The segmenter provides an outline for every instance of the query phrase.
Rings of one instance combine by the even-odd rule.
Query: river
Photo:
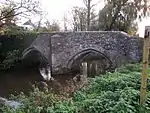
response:
[[[10,96],[10,94],[12,94],[16,95],[21,93],[22,92],[26,93],[27,95],[32,89],[33,91],[33,85],[40,83],[42,80],[42,78],[39,73],[37,69],[23,69],[25,70],[21,70],[10,72],[0,72],[0,97],[4,97],[6,98]],[[55,75],[54,78],[56,83],[57,80],[57,84],[61,85],[60,86],[64,87],[68,84],[67,83],[66,81],[71,79],[71,76],[67,75]],[[56,87],[56,84],[50,82],[49,84],[49,88],[50,87],[54,89],[58,89],[58,85]]]

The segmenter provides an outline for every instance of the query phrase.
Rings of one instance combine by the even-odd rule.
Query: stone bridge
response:
[[[23,53],[23,58],[27,65],[35,63],[39,63],[39,66],[42,67],[50,66],[50,70],[51,70],[53,74],[63,74],[76,71],[79,71],[81,63],[84,62],[88,62],[90,69],[95,64],[94,62],[98,63],[97,64],[94,68],[98,69],[99,68],[105,68],[106,70],[120,66],[120,64],[128,62],[138,62],[142,59],[142,54],[143,38],[133,37],[132,37],[127,34],[123,32],[115,31],[91,31],[87,32],[67,32],[45,33],[41,33],[35,40]]]

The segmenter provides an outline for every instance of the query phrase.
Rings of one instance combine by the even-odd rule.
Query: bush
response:
[[[20,109],[15,110],[7,106],[2,106],[2,108],[4,112],[5,113],[9,113],[7,112],[12,113],[39,113],[43,112],[42,113],[47,111],[48,107],[51,107],[55,105],[55,103],[59,102],[60,101],[65,99],[60,95],[59,95],[52,93],[48,92],[48,91],[46,88],[45,91],[41,91],[37,88],[35,88],[33,89],[35,90],[28,95],[23,94],[25,93],[21,93],[21,94],[17,96],[11,95],[10,99],[13,100],[17,101],[24,104],[23,105]]]
[[[33,42],[36,37],[37,37],[38,33],[30,32],[23,32],[14,34],[10,33],[12,34],[2,35],[0,37],[0,65],[1,63],[0,68],[0,70],[7,70],[15,67],[20,64],[18,63],[21,58],[22,54],[22,51],[26,48]]]
[[[6,70],[6,69],[10,69],[18,65],[20,60],[21,60],[21,52],[18,50],[12,50],[14,51],[9,51],[6,56],[6,58],[2,61],[1,66],[1,70],[2,68]]]
[[[141,107],[140,108],[139,101],[140,88],[141,76],[141,65],[137,64],[129,64],[117,70],[119,71],[112,73],[108,73],[102,76],[98,76],[94,78],[91,79],[91,83],[88,87],[78,90],[80,91],[75,92],[72,98],[70,99],[65,100],[61,98],[59,97],[61,96],[52,96],[50,92],[44,93],[40,93],[42,92],[37,91],[32,92],[30,96],[26,96],[22,95],[20,99],[20,97],[16,97],[19,101],[21,100],[25,105],[19,109],[18,109],[14,111],[7,108],[9,107],[4,107],[3,111],[7,111],[7,110],[11,111],[10,113],[40,113],[149,113],[150,111],[150,94],[148,91],[148,95],[146,103]],[[150,85],[148,83],[148,89]]]

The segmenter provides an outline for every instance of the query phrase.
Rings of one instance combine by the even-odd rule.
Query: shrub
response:
[[[18,50],[12,50],[14,51],[9,51],[6,56],[6,58],[2,61],[1,66],[1,70],[2,68],[5,69],[10,69],[16,66],[18,66],[16,65],[20,63],[19,62],[21,59],[21,52]]]
[[[30,96],[21,95],[21,99],[20,97],[16,97],[16,99],[21,100],[25,105],[19,109],[15,110],[15,113],[68,113],[146,113],[150,112],[150,94],[148,91],[148,95],[146,103],[141,107],[140,108],[139,101],[140,88],[141,74],[141,65],[137,64],[129,64],[117,70],[119,71],[112,73],[106,73],[105,75],[96,77],[91,79],[91,82],[89,86],[78,91],[74,93],[73,97],[66,100],[63,99],[58,96],[52,96],[50,92],[44,93],[37,90],[33,92],[32,92]],[[11,112],[10,108],[4,107],[4,111],[10,110],[10,113],[14,113],[13,109]],[[148,87],[150,86],[148,82]]]
[[[30,45],[36,37],[37,37],[38,33],[30,32],[22,32],[14,34],[10,33],[12,34],[1,35],[0,38],[0,65],[1,63],[0,68],[2,70],[6,70],[16,67],[19,63],[17,62],[21,59],[22,53],[22,51]]]
[[[33,89],[35,90],[28,95],[24,95],[26,94],[22,93],[19,95],[15,96],[11,95],[10,99],[12,100],[19,101],[19,102],[24,104],[23,105],[20,109],[15,110],[7,106],[3,106],[2,110],[3,108],[4,112],[8,113],[7,112],[9,111],[9,113],[21,113],[19,112],[24,113],[39,113],[43,112],[42,113],[47,111],[48,107],[51,107],[55,105],[55,103],[59,102],[60,101],[65,99],[60,95],[59,95],[49,92],[48,92],[47,88],[45,91],[41,91],[37,88],[35,88]]]

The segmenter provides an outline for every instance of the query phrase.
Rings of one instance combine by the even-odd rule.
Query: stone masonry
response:
[[[91,31],[87,32],[65,32],[45,33],[41,33],[35,40],[28,48],[24,50],[23,55],[23,59],[31,59],[31,61],[35,61],[39,62],[44,66],[45,64],[53,66],[51,67],[53,74],[62,74],[67,73],[72,69],[74,64],[80,60],[82,62],[85,57],[85,56],[89,58],[98,58],[102,57],[106,59],[110,62],[113,67],[117,67],[122,61],[127,62],[138,62],[141,60],[142,56],[143,38],[136,37],[132,37],[127,34],[123,32],[117,31]]]

